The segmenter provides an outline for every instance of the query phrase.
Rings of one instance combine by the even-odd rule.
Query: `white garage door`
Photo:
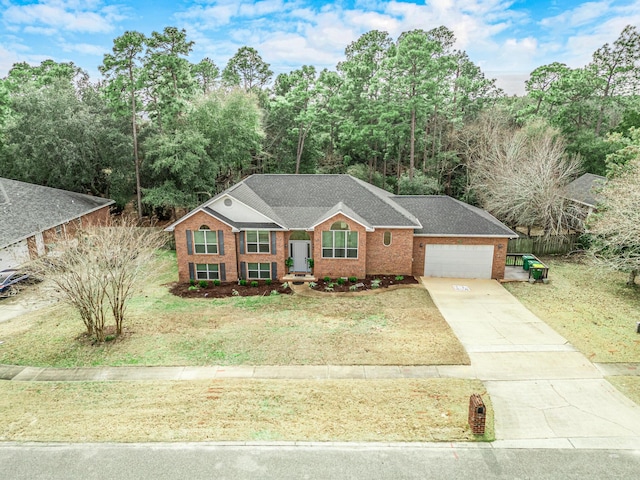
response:
[[[492,267],[494,250],[494,246],[486,245],[431,245],[427,244],[425,247],[425,262],[424,275],[432,277],[465,278],[491,278]]]

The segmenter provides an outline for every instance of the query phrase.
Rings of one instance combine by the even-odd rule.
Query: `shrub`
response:
[[[198,283],[199,287],[202,288],[207,288],[209,286],[209,282],[206,280],[200,280]]]
[[[357,283],[358,279],[358,278],[354,276],[350,276],[349,278],[349,282],[353,283]]]
[[[308,286],[313,289],[314,288],[317,286],[317,283],[312,281],[313,282],[309,282]]]
[[[250,286],[256,288],[254,287],[258,287],[258,281],[251,281]]]
[[[246,286],[247,284],[247,280],[243,279],[240,279],[238,283],[241,286]]]
[[[339,277],[336,281],[337,284],[341,286],[345,284],[346,282],[345,278]]]
[[[195,286],[196,284],[196,280],[192,279],[191,278],[189,282],[190,286]]]
[[[265,282],[266,285],[268,286],[272,284],[272,280],[270,279],[266,279]]]
[[[289,287],[289,283],[287,282],[285,282],[281,284],[281,288],[284,289],[288,289]]]
[[[328,284],[327,282],[327,287],[331,288],[332,290],[335,286],[335,283],[333,282],[329,282]]]
[[[381,281],[380,279],[375,279],[371,281],[371,287],[372,289],[376,289],[380,287]]]
[[[270,295],[271,296],[277,296],[281,294],[276,290],[271,290]]]
[[[404,276],[400,275],[397,275],[395,278],[396,281],[402,281],[404,280]]]
[[[329,284],[325,287],[325,291],[330,292],[334,291],[333,284]]]
[[[193,291],[198,290],[198,285],[197,287],[194,283],[194,285],[190,285],[188,288],[189,291]]]
[[[358,289],[357,285],[351,285],[350,287],[349,285],[349,290],[352,291],[358,291]]]
[[[221,285],[221,281],[217,279],[215,280],[213,280],[213,285],[215,286],[219,286]]]

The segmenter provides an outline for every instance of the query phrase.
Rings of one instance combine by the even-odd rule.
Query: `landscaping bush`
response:
[[[209,282],[206,280],[200,280],[198,283],[199,287],[202,288],[207,288],[209,286]]]

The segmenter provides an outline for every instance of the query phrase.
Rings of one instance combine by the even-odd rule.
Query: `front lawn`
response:
[[[112,365],[295,365],[299,364],[374,365],[424,365],[469,364],[468,356],[423,288],[412,288],[384,291],[374,295],[342,297],[316,297],[293,295],[238,297],[223,299],[184,299],[169,294],[170,283],[177,278],[174,254],[163,253],[161,265],[141,285],[143,291],[131,301],[122,338],[96,346],[83,335],[83,326],[75,311],[60,303],[0,324],[0,363],[21,365],[67,367]]]
[[[355,380],[228,380],[165,382],[99,382],[77,383],[34,382],[0,382],[0,441],[135,442],[218,441],[423,441],[449,442],[493,439],[493,413],[488,403],[487,431],[483,437],[473,437],[467,423],[468,403],[470,394],[485,392],[482,383],[476,380],[445,379]]]
[[[550,284],[508,283],[503,285],[528,308],[563,336],[593,362],[640,362],[640,334],[636,333],[636,322],[640,321],[640,288],[626,286],[627,275],[619,272],[613,272],[591,266],[580,258],[565,259],[559,258],[545,258],[544,261],[549,267]]]

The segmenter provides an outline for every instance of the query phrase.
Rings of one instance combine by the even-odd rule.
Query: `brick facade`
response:
[[[412,251],[414,234],[412,229],[380,229],[373,232],[367,232],[367,261],[366,268],[367,274],[373,275],[390,274],[407,276],[412,274]],[[391,233],[391,242],[387,247],[383,241],[385,232]]]
[[[189,263],[196,264],[225,264],[226,281],[236,281],[238,278],[238,269],[236,243],[235,235],[232,231],[231,227],[207,214],[203,212],[198,212],[176,225],[174,235],[175,233],[176,252],[178,260],[178,269],[179,279],[182,283],[190,281]],[[206,225],[211,230],[222,231],[223,235],[224,251],[224,255],[220,255],[221,249],[219,244],[218,248],[218,254],[196,254],[193,250],[190,255],[187,239],[187,231],[193,232],[199,230],[202,225]]]
[[[425,251],[424,246],[428,244],[461,245],[494,245],[494,249],[493,264],[491,278],[499,280],[504,278],[508,242],[508,238],[467,237],[414,237],[413,242],[413,264],[412,275],[421,277],[424,273]]]
[[[367,233],[365,227],[342,214],[337,214],[315,227],[313,232],[310,232],[312,239],[312,247],[314,262],[313,274],[319,278],[326,276],[333,278],[355,276],[362,279],[366,275],[367,255]],[[322,258],[322,231],[329,231],[332,224],[339,221],[345,221],[349,226],[350,231],[358,231],[358,258]]]
[[[354,276],[362,279],[367,275],[380,275],[385,274],[423,276],[424,271],[425,244],[495,245],[494,252],[492,278],[501,280],[504,276],[508,238],[462,237],[415,237],[412,229],[378,229],[373,232],[367,232],[364,226],[342,214],[337,214],[316,226],[313,232],[309,232],[312,255],[314,262],[313,275],[319,278],[327,276],[333,278]],[[276,274],[279,279],[287,273],[285,261],[289,256],[289,239],[292,232],[282,231],[273,231],[269,233],[275,237],[275,252],[263,253],[240,253],[239,233],[234,233],[231,227],[201,211],[180,222],[175,227],[176,251],[178,259],[179,280],[187,283],[190,279],[189,264],[225,264],[226,281],[236,282],[242,274],[239,270],[241,262],[277,264]],[[349,225],[350,231],[358,231],[358,257],[354,259],[350,258],[322,258],[322,231],[329,231],[332,224],[338,221],[344,221]],[[204,254],[188,253],[187,240],[187,230],[196,231],[204,224],[211,230],[222,231],[224,239],[224,254]],[[391,243],[386,247],[383,242],[385,232],[391,232]]]

